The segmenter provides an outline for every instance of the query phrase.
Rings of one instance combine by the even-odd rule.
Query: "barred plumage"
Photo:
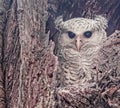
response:
[[[93,82],[92,84],[93,87],[96,80],[96,76],[95,78],[96,71],[94,68],[96,65],[97,61],[98,53],[103,43],[106,39],[107,38],[105,30],[107,26],[107,21],[104,17],[100,16],[98,16],[94,19],[78,18],[74,18],[64,22],[62,19],[62,17],[57,18],[55,22],[57,30],[58,28],[60,32],[59,34],[58,41],[59,48],[58,46],[57,54],[59,62],[59,66],[61,70],[60,76],[61,80],[60,82],[61,82],[60,86],[68,86],[73,85],[78,86],[84,88],[88,86],[88,82]]]

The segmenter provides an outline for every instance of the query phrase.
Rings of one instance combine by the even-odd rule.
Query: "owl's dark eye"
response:
[[[84,31],[84,35],[86,38],[90,38],[92,36],[92,32],[90,31],[86,31],[85,33]]]
[[[70,39],[71,37],[71,39],[75,37],[75,33],[74,33],[70,31],[68,31],[68,35]]]

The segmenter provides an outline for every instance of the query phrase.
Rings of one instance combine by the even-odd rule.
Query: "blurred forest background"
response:
[[[103,15],[109,20],[107,32],[108,36],[115,32],[115,30],[120,30],[120,0],[0,0],[0,64],[0,108],[58,108],[56,100],[57,100],[55,92],[56,88],[56,81],[54,77],[56,73],[57,69],[58,62],[57,58],[54,54],[54,43],[49,40],[57,41],[55,35],[57,31],[55,28],[54,21],[58,15],[62,15],[65,20],[76,17],[84,17],[91,18],[95,15]],[[103,99],[100,104],[99,107],[95,107],[90,105],[91,103],[88,104],[89,107],[68,107],[70,108],[113,108]],[[67,104],[69,103],[65,101],[65,102],[60,104]],[[117,101],[120,101],[120,93],[119,98]],[[77,101],[72,103],[75,105]]]

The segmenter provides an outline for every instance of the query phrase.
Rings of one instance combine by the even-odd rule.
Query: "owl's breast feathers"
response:
[[[62,76],[64,80],[63,81],[63,85],[81,85],[83,86],[87,83],[84,83],[91,80],[95,80],[95,78],[93,78],[94,74],[96,74],[95,70],[93,68],[95,64],[97,57],[97,55],[99,48],[98,46],[90,46],[89,44],[85,46],[84,45],[80,52],[77,51],[71,48],[67,48],[65,47],[61,48],[61,50],[59,56],[63,57],[61,58],[63,59],[59,58],[60,64],[60,66],[62,70],[63,76]]]

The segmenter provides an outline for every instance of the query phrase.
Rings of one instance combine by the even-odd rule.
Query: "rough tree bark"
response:
[[[6,107],[11,108],[49,108],[54,105],[54,102],[52,102],[52,90],[51,88],[53,73],[56,69],[57,62],[57,58],[53,55],[54,43],[50,42],[49,44],[48,42],[49,38],[48,35],[50,34],[45,34],[45,28],[47,17],[47,0],[28,0],[30,1],[22,0],[14,0],[12,3],[6,25],[4,37],[4,45],[5,43],[4,50],[3,63],[4,67],[5,87],[4,87],[6,94]]]
[[[4,2],[7,0],[0,0],[0,21],[1,25],[0,26],[0,59],[1,63],[0,70],[0,108],[57,108],[56,103],[56,95],[54,94],[55,90],[56,81],[54,77],[56,73],[58,63],[57,58],[53,53],[54,47],[55,46],[53,42],[49,41],[49,29],[50,31],[50,39],[55,40],[55,35],[56,30],[54,28],[54,19],[59,15],[63,15],[65,20],[74,17],[82,16],[83,17],[91,17],[96,14],[103,14],[107,17],[109,21],[109,25],[108,34],[113,33],[115,29],[120,29],[120,14],[119,16],[120,0],[105,0],[107,1],[101,0],[8,0],[8,2]],[[75,99],[71,97],[69,98],[74,99],[71,107],[78,104],[76,103],[79,98]],[[68,101],[63,99],[63,105],[68,105]],[[100,104],[104,103],[103,99]],[[81,96],[80,91],[78,95]],[[95,94],[93,100],[96,96],[96,92]],[[107,106],[103,108],[110,108]],[[87,95],[91,96],[91,93]],[[66,97],[63,93],[62,95]],[[78,108],[80,107],[74,106]],[[92,103],[87,103],[90,104]],[[104,107],[99,107],[102,108]]]

